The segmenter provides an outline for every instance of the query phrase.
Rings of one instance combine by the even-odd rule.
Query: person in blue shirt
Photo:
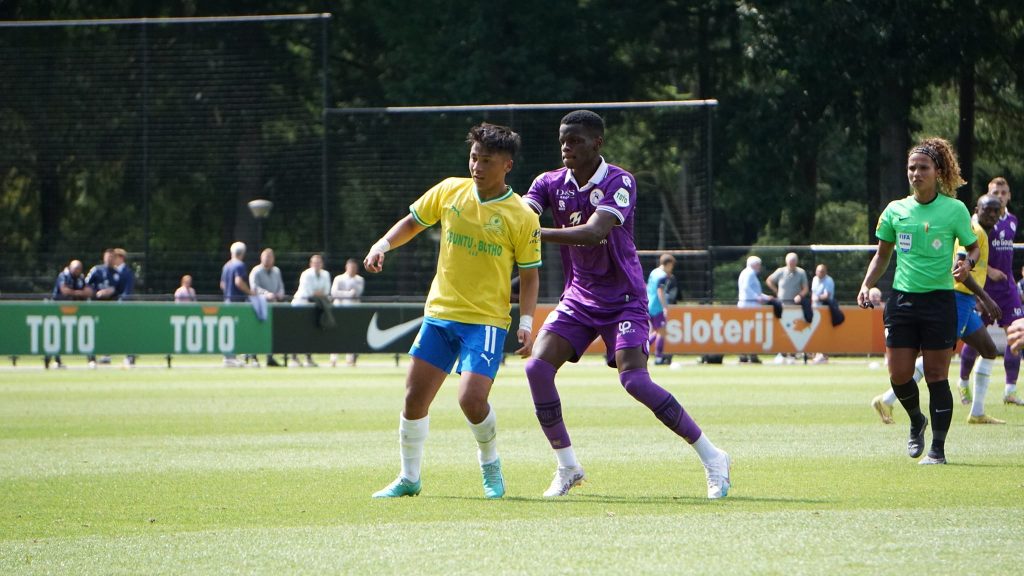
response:
[[[86,277],[86,283],[92,292],[92,298],[97,300],[110,301],[115,297],[117,284],[119,277],[115,268],[116,256],[113,249],[106,249],[103,253],[103,262],[92,267]],[[88,355],[88,366],[91,370],[96,368],[97,360],[95,355]],[[109,356],[104,356],[103,363],[109,363]]]
[[[113,299],[120,301],[128,300],[133,293],[134,285],[134,273],[131,267],[126,264],[127,252],[124,248],[116,248],[113,250],[115,258],[113,262],[115,274],[114,278],[115,282],[115,291]],[[125,357],[124,364],[126,368],[131,368],[135,366],[136,360],[136,355],[130,354]]]
[[[234,242],[230,247],[231,259],[223,265],[220,283],[220,287],[224,295],[224,302],[245,302],[252,293],[248,281],[248,272],[244,260],[246,245],[241,242]],[[228,367],[243,367],[244,363],[237,360],[234,354],[224,354],[224,365]]]
[[[671,356],[664,356],[664,350],[667,320],[666,315],[668,303],[668,286],[676,259],[670,254],[661,254],[659,261],[659,267],[652,270],[648,278],[646,287],[647,291],[650,328],[649,344],[654,344],[655,352],[655,365],[671,364]]]
[[[69,264],[57,277],[52,293],[52,299],[56,301],[67,300],[88,300],[92,295],[92,290],[86,283],[86,278],[83,272],[83,263],[78,260],[72,260]],[[47,355],[44,358],[44,367],[49,370],[51,361],[55,360],[55,368],[65,368],[60,355],[51,356]]]

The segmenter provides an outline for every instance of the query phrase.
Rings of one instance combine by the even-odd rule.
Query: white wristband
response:
[[[533,319],[532,315],[521,315],[519,321],[519,330],[524,330],[528,332],[532,333]]]
[[[391,248],[390,243],[384,238],[380,238],[371,248],[371,250],[378,250],[382,253],[387,253]]]

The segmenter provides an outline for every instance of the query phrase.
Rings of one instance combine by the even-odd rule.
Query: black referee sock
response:
[[[932,421],[932,444],[928,455],[939,456],[944,456],[944,442],[952,420],[953,400],[948,379],[935,382],[928,382],[930,397],[930,413]]]
[[[920,409],[918,385],[916,381],[912,379],[904,383],[899,385],[891,383],[893,391],[910,418],[912,431],[919,431],[921,426],[923,426],[925,419]]]

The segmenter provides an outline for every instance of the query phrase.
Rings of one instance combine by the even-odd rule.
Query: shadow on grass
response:
[[[651,505],[662,506],[674,504],[716,504],[705,497],[673,496],[623,496],[600,494],[580,494],[565,497],[555,498],[515,496],[507,496],[499,500],[527,504],[538,504],[546,506],[588,503],[602,504]],[[754,503],[766,503],[799,505],[822,504],[835,504],[836,500],[826,499],[738,496],[730,496],[720,501],[724,503],[732,501]],[[426,499],[476,501],[487,500],[483,497],[447,496],[441,496],[427,496]]]

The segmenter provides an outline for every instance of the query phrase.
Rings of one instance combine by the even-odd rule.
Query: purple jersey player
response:
[[[988,276],[984,287],[986,291],[1002,310],[1002,317],[999,321],[999,327],[1007,328],[1016,320],[1024,317],[1021,298],[1014,281],[1013,270],[1013,243],[1016,236],[1018,224],[1017,218],[1006,209],[1011,197],[1009,185],[1005,178],[996,177],[988,185],[988,194],[999,198],[1002,208],[1002,214],[995,226],[988,230],[989,244],[989,257]],[[1020,369],[1021,355],[1007,346],[1004,352],[1004,366],[1006,378],[1004,397],[1004,404],[1024,405],[1024,401],[1015,392]],[[964,346],[961,352],[961,381],[970,374],[978,354],[976,350],[969,346]]]
[[[556,371],[567,361],[576,362],[596,337],[601,337],[606,347],[608,364],[618,369],[620,382],[629,394],[652,410],[659,420],[694,447],[706,469],[709,499],[726,497],[730,484],[730,456],[716,448],[673,396],[652,381],[647,369],[648,345],[648,318],[646,286],[633,238],[636,181],[629,172],[608,163],[600,156],[604,131],[603,118],[590,111],[574,111],[563,118],[558,132],[564,168],[545,173],[536,178],[524,200],[539,213],[551,211],[555,227],[542,229],[541,241],[562,244],[562,256],[567,262],[567,282],[560,302],[544,323],[525,367],[538,419],[557,457],[558,469],[544,497],[563,496],[586,478],[582,466],[577,462],[562,416],[560,399],[555,384]]]

